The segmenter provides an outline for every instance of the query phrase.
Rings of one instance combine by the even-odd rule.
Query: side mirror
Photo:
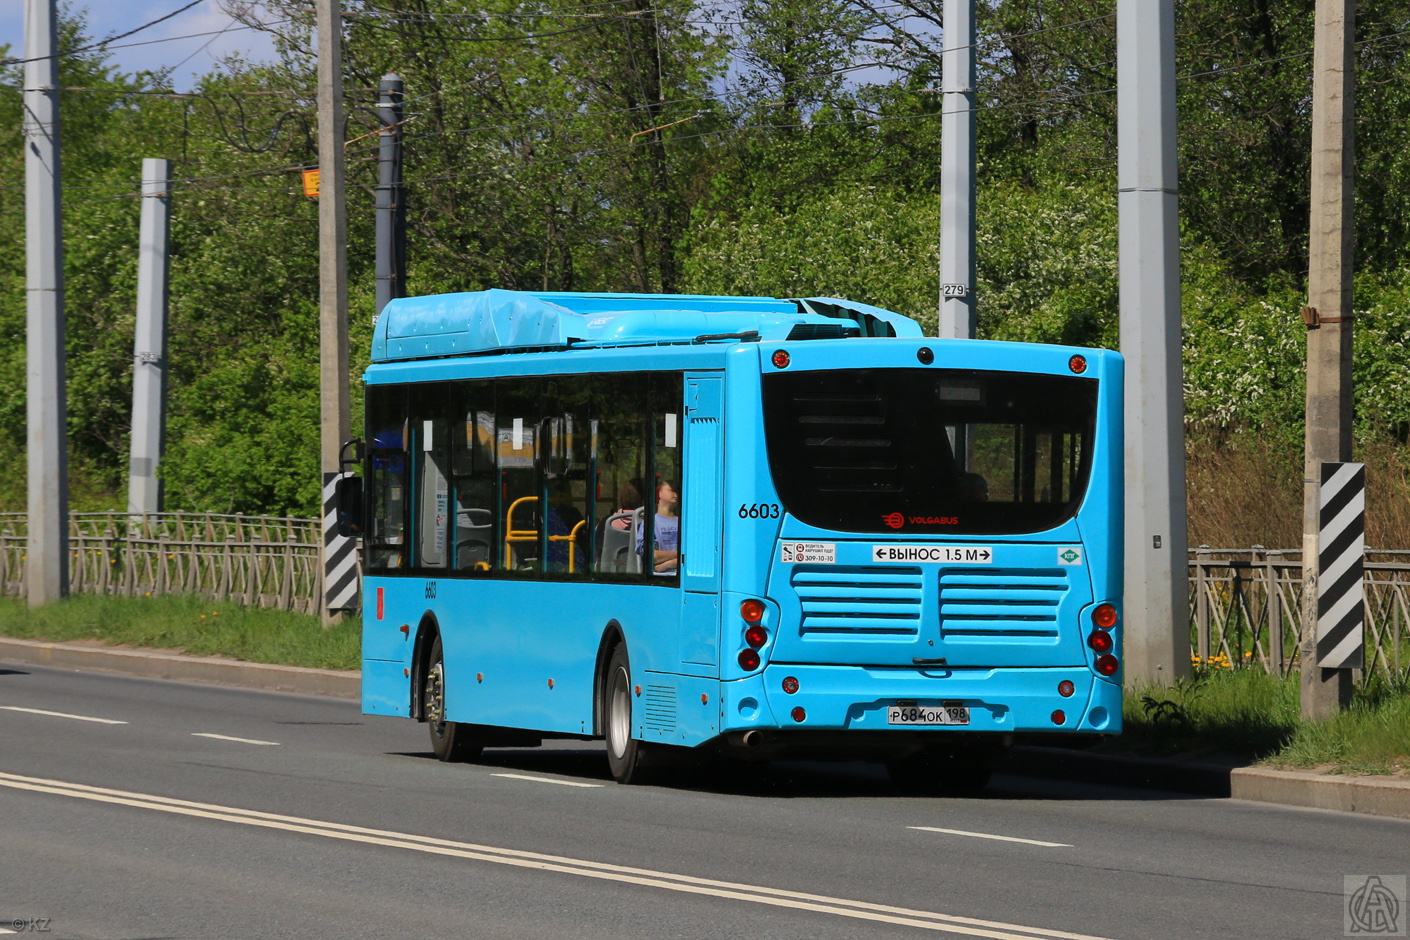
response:
[[[362,520],[363,508],[363,482],[361,477],[350,475],[341,477],[337,482],[335,491],[337,527],[339,536],[347,538],[360,538],[363,534]]]

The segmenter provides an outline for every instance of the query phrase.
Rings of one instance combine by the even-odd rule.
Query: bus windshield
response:
[[[786,510],[806,524],[839,531],[908,534],[1025,534],[1049,530],[1075,515],[1085,492],[1090,471],[1098,386],[1096,379],[1040,374],[952,369],[853,369],[772,373],[763,377],[764,416],[771,475]]]

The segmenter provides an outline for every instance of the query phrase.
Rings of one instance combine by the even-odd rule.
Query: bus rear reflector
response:
[[[1056,710],[1052,713],[1051,718],[1052,722],[1056,725],[1063,725],[1066,719],[1065,712],[1061,710]]]
[[[803,722],[806,718],[806,713],[804,708],[800,707],[796,707],[791,711],[791,716],[795,722]]]
[[[759,654],[753,649],[743,649],[738,656],[738,663],[745,671],[751,671],[759,667],[760,661]]]
[[[1095,664],[1096,671],[1104,676],[1112,676],[1118,671],[1119,663],[1116,657],[1109,653],[1098,657]]]

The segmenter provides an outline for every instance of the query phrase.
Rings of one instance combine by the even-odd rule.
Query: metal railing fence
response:
[[[70,592],[128,596],[187,594],[243,604],[316,614],[321,593],[320,522],[314,519],[205,513],[161,513],[132,516],[121,512],[71,513],[69,530]],[[23,597],[27,527],[26,513],[0,513],[0,594]]]
[[[1299,633],[1301,625],[1302,550],[1250,549],[1219,549],[1202,546],[1190,552],[1190,615],[1192,655],[1200,664],[1231,667],[1257,667],[1283,676],[1299,667]],[[1366,550],[1364,563],[1365,619],[1365,673],[1399,674],[1410,662],[1410,550]]]

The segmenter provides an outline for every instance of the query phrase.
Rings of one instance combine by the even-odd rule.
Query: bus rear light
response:
[[[783,691],[788,694],[793,694],[797,692],[799,688],[799,682],[797,678],[790,676],[782,679],[782,685]]]
[[[752,671],[760,666],[760,655],[753,649],[744,649],[738,655],[738,664],[746,671]]]
[[[1069,360],[1068,364],[1070,371],[1076,374],[1083,374],[1087,369],[1087,360],[1082,355],[1073,355]]]
[[[1061,697],[1071,697],[1075,692],[1075,686],[1073,682],[1069,680],[1064,680],[1058,684],[1058,691]]]
[[[791,716],[795,722],[803,722],[806,718],[806,713],[804,708],[800,707],[795,707],[791,712]]]
[[[774,352],[771,359],[774,366],[780,369],[787,368],[791,360],[790,355],[784,350],[781,349]]]
[[[1104,676],[1111,676],[1115,675],[1119,667],[1119,663],[1116,657],[1109,653],[1099,656],[1096,661],[1095,666],[1098,673]]]
[[[1114,642],[1110,634],[1106,632],[1098,630],[1093,632],[1088,639],[1088,645],[1095,651],[1099,653],[1110,653],[1114,646]]]
[[[744,636],[747,644],[752,648],[757,649],[763,646],[767,640],[768,636],[767,632],[762,626],[755,624],[746,629]]]
[[[1110,629],[1116,625],[1118,618],[1117,611],[1113,604],[1105,603],[1096,607],[1092,613],[1092,621],[1095,627],[1105,630]]]
[[[761,621],[765,612],[765,607],[762,601],[755,599],[749,599],[742,602],[740,606],[740,616],[746,623],[755,624]]]
[[[1066,718],[1065,712],[1061,710],[1056,710],[1052,712],[1051,719],[1052,723],[1059,726],[1065,724]]]

